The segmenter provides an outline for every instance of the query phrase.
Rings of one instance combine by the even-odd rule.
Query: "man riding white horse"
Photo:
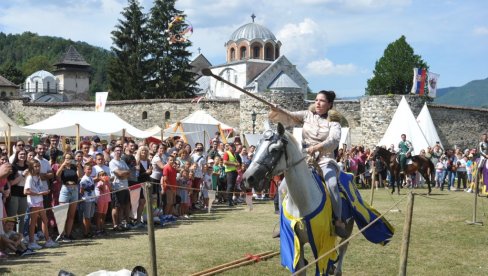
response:
[[[308,109],[310,110],[294,112],[272,109],[269,115],[270,120],[274,122],[279,122],[287,124],[298,123],[303,123],[302,137],[304,148],[306,148],[307,153],[313,156],[320,167],[325,181],[331,196],[332,207],[335,219],[334,223],[337,234],[342,237],[346,237],[345,223],[341,220],[342,216],[342,210],[341,199],[337,177],[340,170],[335,160],[335,156],[334,152],[339,146],[341,134],[340,115],[335,111],[331,110],[336,94],[332,91],[318,91],[314,104]]]

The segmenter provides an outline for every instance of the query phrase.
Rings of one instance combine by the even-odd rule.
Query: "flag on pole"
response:
[[[426,77],[426,69],[424,68],[414,68],[414,73],[413,84],[411,92],[413,94],[424,95],[425,90],[424,92]]]
[[[104,112],[105,107],[108,95],[108,92],[96,92],[96,99],[95,111],[98,112]]]
[[[440,75],[435,73],[429,72],[428,73],[428,94],[431,98],[435,98],[436,96],[437,85]]]

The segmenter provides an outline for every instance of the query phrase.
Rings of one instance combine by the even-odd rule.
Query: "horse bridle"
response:
[[[272,130],[267,130],[263,135],[263,139],[270,142],[268,145],[266,150],[268,154],[264,157],[258,160],[254,161],[261,166],[265,167],[267,169],[266,176],[274,170],[278,162],[283,154],[284,152],[285,157],[286,167],[284,170],[285,172],[290,169],[294,167],[300,163],[307,157],[305,156],[302,158],[290,165],[288,165],[288,155],[286,149],[287,143],[288,145],[288,140],[284,137],[280,135],[275,134]],[[276,153],[273,153],[274,150],[279,148],[282,147],[282,150],[276,151]]]

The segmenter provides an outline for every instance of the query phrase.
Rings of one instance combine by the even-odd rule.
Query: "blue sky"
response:
[[[376,62],[382,55],[388,44],[405,35],[409,44],[429,65],[431,71],[440,74],[439,87],[460,86],[472,80],[488,78],[488,1],[466,0],[305,0],[271,0],[265,1],[248,0],[178,0],[176,7],[185,12],[195,31],[190,39],[193,44],[191,49],[196,55],[198,47],[214,66],[225,62],[225,43],[236,28],[251,21],[250,14],[256,13],[256,22],[269,28],[283,44],[281,50],[306,78],[312,91],[324,89],[335,90],[339,97],[359,96],[364,94],[367,79],[371,77]],[[108,49],[112,43],[110,33],[116,24],[122,10],[127,4],[126,0],[10,0],[0,2],[0,31],[6,33],[21,33],[25,31],[83,41]],[[152,0],[141,0],[141,4],[147,12],[152,5]]]

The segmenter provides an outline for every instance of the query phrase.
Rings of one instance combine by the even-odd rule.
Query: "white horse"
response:
[[[325,208],[329,217],[323,220],[327,227],[322,227],[323,235],[333,238],[332,243],[321,250],[316,251],[312,248],[315,258],[335,247],[336,238],[331,221],[332,213],[329,196],[325,192],[324,185],[316,180],[307,165],[301,147],[290,133],[285,132],[283,125],[279,124],[277,134],[270,130],[266,131],[251,164],[244,174],[245,183],[247,188],[256,187],[263,178],[284,173],[285,179],[280,187],[279,191],[286,187],[287,192],[282,204],[281,221],[285,218],[283,214],[288,214],[288,216],[301,219],[306,218],[316,213],[320,208]],[[299,240],[299,258],[295,267],[287,266],[290,271],[294,272],[304,267],[307,262],[304,258],[303,246],[312,239],[310,223],[297,223],[292,225],[294,233]],[[348,242],[340,247],[335,269],[327,264],[319,270],[321,274],[335,273],[335,275],[342,275],[342,265]],[[354,220],[350,218],[346,223],[347,236],[341,242],[349,237],[352,231]],[[281,229],[281,235],[280,240],[283,265],[283,243],[287,243]],[[331,261],[335,261],[337,257],[335,252],[329,256]]]

